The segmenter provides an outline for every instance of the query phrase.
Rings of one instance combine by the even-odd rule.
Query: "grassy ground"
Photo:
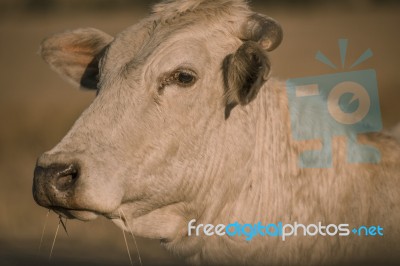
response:
[[[35,204],[31,195],[32,174],[37,156],[54,146],[66,132],[85,107],[89,105],[94,96],[93,93],[74,90],[49,69],[36,53],[40,42],[43,38],[61,30],[87,26],[97,27],[109,33],[114,34],[145,16],[145,11],[133,9],[124,11],[72,13],[72,11],[54,14],[5,14],[0,19],[0,265],[46,265],[57,224],[57,220],[54,215],[50,217],[45,235],[41,252],[38,251],[42,227],[45,221],[46,211]],[[400,120],[400,83],[398,74],[400,54],[399,46],[400,36],[398,28],[400,24],[399,8],[366,8],[361,10],[326,7],[306,9],[293,9],[280,7],[270,8],[260,6],[255,9],[272,16],[281,22],[285,32],[285,40],[279,49],[271,54],[274,75],[283,79],[333,73],[349,70],[334,70],[313,59],[316,51],[321,50],[335,63],[339,65],[340,60],[337,39],[345,37],[349,39],[349,45],[347,62],[352,63],[369,47],[374,53],[374,57],[359,66],[355,70],[374,68],[377,72],[384,126],[390,127]],[[69,237],[61,230],[56,242],[50,264],[57,265],[130,265],[121,231],[105,218],[88,223],[69,221]],[[162,249],[157,241],[137,239],[144,265],[165,265],[181,263],[173,258]],[[136,258],[134,246],[130,241],[132,256]]]

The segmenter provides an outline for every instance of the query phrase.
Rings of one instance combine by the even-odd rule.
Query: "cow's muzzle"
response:
[[[37,165],[34,172],[34,178],[32,192],[33,190],[33,197],[38,204],[44,207],[53,209],[60,208],[68,208],[71,204],[70,200],[74,198],[74,193],[80,173],[78,164],[54,164],[46,166]]]

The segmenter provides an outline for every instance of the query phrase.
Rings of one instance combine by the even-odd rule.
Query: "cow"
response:
[[[368,133],[351,140],[369,144],[380,150],[379,163],[347,163],[346,138],[339,137],[332,139],[332,168],[303,168],[299,166],[299,156],[310,144],[317,148],[319,144],[293,140],[286,83],[270,76],[271,64],[267,54],[278,47],[283,38],[282,28],[273,18],[252,11],[243,0],[169,0],[155,5],[151,15],[113,37],[97,29],[81,28],[56,34],[43,41],[39,53],[53,69],[77,87],[95,90],[97,95],[63,139],[52,149],[39,157],[34,173],[33,196],[38,204],[68,218],[88,221],[100,216],[108,218],[124,230],[131,230],[134,235],[159,240],[166,249],[193,264],[246,265],[321,265],[373,261],[398,262],[400,227],[400,143],[387,133]],[[375,226],[375,236],[347,235],[323,236],[297,235],[283,240],[278,237],[258,235],[249,241],[242,236],[194,234],[199,225],[258,224],[272,223],[335,224]],[[316,125],[312,120],[303,119],[305,125],[315,129],[324,128],[323,119]],[[297,108],[298,115],[303,116],[306,105]]]

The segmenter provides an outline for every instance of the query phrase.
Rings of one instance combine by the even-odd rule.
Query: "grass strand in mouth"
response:
[[[64,230],[67,235],[68,236],[69,236],[66,225],[67,223],[67,218],[65,218],[65,222],[63,221],[61,216],[59,216],[59,221],[61,224]]]
[[[44,235],[46,230],[48,218],[49,217],[50,209],[49,209],[46,214],[44,225],[43,227],[41,236],[39,245],[38,250],[38,254],[40,253],[43,241]]]
[[[129,224],[127,223],[128,228],[131,235],[133,239],[135,246],[136,249],[138,254],[138,258],[139,260],[140,266],[143,266],[139,250],[136,239]],[[127,221],[126,217],[123,211],[121,209],[121,212],[125,220],[126,221]]]
[[[57,237],[61,222],[61,218],[58,223],[56,231],[54,237],[51,248],[49,256],[49,260],[51,260],[52,255],[55,244],[56,239]]]
[[[131,257],[129,248],[125,233],[125,232],[122,228],[122,232],[124,239],[127,250],[128,256],[130,261],[130,265],[134,266],[133,265],[133,262]],[[119,212],[120,219],[122,220],[121,212]]]

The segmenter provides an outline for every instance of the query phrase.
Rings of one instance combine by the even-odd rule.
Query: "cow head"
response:
[[[282,37],[281,28],[275,21],[265,16],[251,12],[243,2],[233,1],[176,1],[158,5],[151,16],[114,37],[95,29],[79,29],[55,35],[45,40],[41,47],[41,54],[51,67],[74,84],[83,88],[96,90],[98,95],[59,144],[38,159],[34,175],[33,194],[37,203],[66,217],[89,220],[101,215],[112,219],[123,228],[131,227],[134,233],[142,236],[173,241],[176,237],[185,233],[185,225],[189,219],[207,216],[211,219],[243,180],[234,176],[250,156],[253,145],[247,117],[251,117],[251,104],[268,77],[271,67],[266,53],[278,47]]]

